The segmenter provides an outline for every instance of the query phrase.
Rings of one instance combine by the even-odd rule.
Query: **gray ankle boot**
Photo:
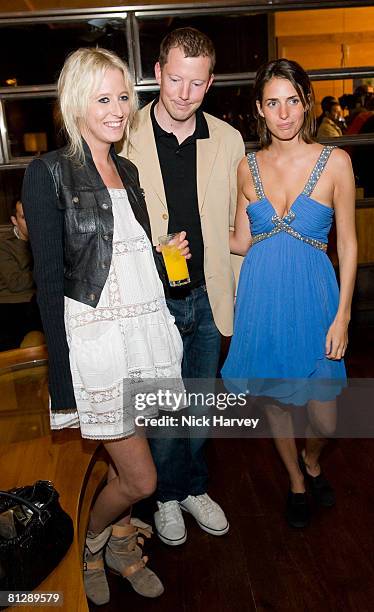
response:
[[[146,567],[148,557],[142,557],[142,547],[144,543],[144,538],[150,538],[152,534],[152,528],[138,519],[132,519],[131,524],[125,525],[113,525],[112,535],[109,540],[105,553],[105,560],[107,565],[114,573],[119,574],[128,580],[135,591],[141,595],[152,598],[160,596],[164,590],[162,583],[153,571]]]
[[[89,531],[87,533],[86,542],[84,552],[84,584],[87,597],[97,605],[102,605],[108,603],[110,599],[110,594],[104,567],[104,562],[103,558],[104,548],[110,537],[112,532],[112,527],[108,526],[104,531],[99,534],[95,534]]]

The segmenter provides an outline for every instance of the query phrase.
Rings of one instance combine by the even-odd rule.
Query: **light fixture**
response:
[[[23,136],[23,141],[25,152],[36,153],[44,152],[48,150],[47,143],[47,136],[45,132],[40,132],[38,133],[25,133]]]

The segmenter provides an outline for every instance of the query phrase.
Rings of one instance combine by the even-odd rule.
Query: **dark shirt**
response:
[[[192,258],[188,261],[188,265],[191,282],[189,286],[190,290],[205,283],[204,270],[204,248],[198,204],[197,185],[197,170],[196,139],[209,138],[209,129],[203,113],[199,108],[196,114],[196,127],[194,133],[185,140],[179,144],[176,136],[163,130],[157,122],[154,113],[156,99],[151,108],[151,117],[168,209],[169,216],[168,233],[178,232],[182,230],[186,231]],[[174,291],[170,291],[170,297],[174,297]],[[175,290],[176,296],[179,290]]]

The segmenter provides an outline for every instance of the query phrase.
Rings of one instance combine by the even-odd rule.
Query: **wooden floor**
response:
[[[224,537],[214,537],[202,532],[190,516],[186,516],[188,538],[185,544],[175,548],[166,546],[155,536],[150,547],[150,565],[161,577],[165,586],[165,594],[156,600],[148,600],[134,593],[126,581],[114,576],[110,577],[111,602],[100,611],[157,612],[247,612],[253,611],[325,612],[373,612],[374,606],[374,440],[342,440],[331,442],[323,458],[323,469],[334,484],[338,503],[334,509],[314,509],[311,526],[304,530],[290,530],[284,520],[284,504],[288,485],[286,476],[270,440],[213,440],[209,445],[208,454],[211,477],[210,493],[225,509],[231,525],[230,532]],[[354,331],[347,362],[351,377],[374,377],[374,329]],[[90,610],[100,610],[92,605]]]

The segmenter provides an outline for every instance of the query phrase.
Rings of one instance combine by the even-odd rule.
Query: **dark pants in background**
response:
[[[42,331],[42,325],[36,300],[34,296],[31,301],[19,303],[0,303],[0,351],[3,351],[18,348],[26,334],[31,331]]]

